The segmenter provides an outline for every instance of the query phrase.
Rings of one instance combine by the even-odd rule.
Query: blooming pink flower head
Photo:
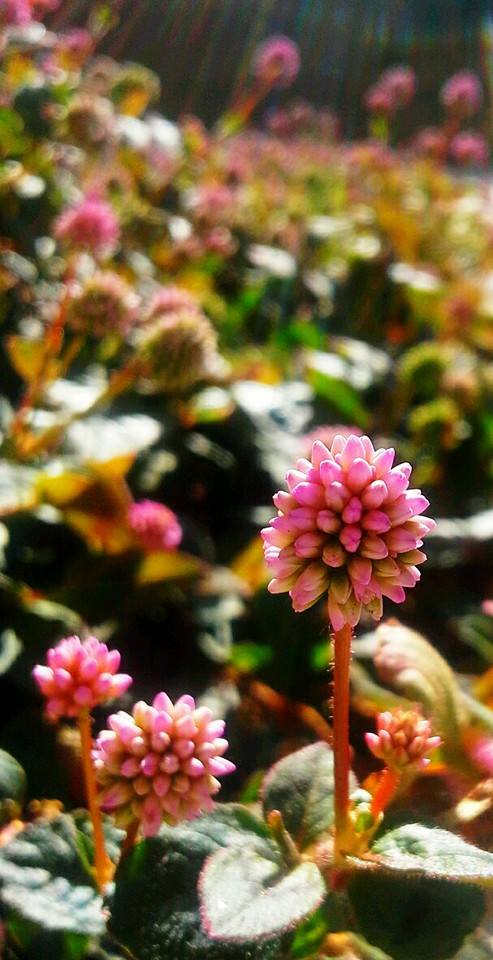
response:
[[[0,0],[0,25],[11,26],[27,26],[32,20],[32,12],[29,0]]]
[[[416,74],[412,68],[405,66],[398,66],[389,69],[384,72],[379,82],[393,97],[397,107],[406,106],[412,101],[416,87]]]
[[[369,88],[364,97],[364,102],[367,109],[372,113],[387,115],[393,114],[398,105],[395,95],[391,89],[380,82]]]
[[[182,537],[182,529],[175,514],[169,508],[158,502],[147,499],[133,503],[129,509],[128,516],[129,526],[144,549],[148,551],[173,550],[180,544]]]
[[[373,755],[384,762],[391,769],[401,770],[405,768],[409,769],[422,770],[431,763],[428,754],[440,746],[441,742],[441,737],[432,735],[432,728],[429,720],[423,717],[419,709],[415,707],[410,709],[397,708],[392,711],[383,712],[378,714],[376,720],[377,733],[366,732],[365,736],[366,742]]]
[[[471,116],[479,110],[483,99],[483,92],[481,82],[476,73],[464,69],[450,77],[443,86],[440,95],[441,100],[445,107],[451,112],[462,118]]]
[[[447,138],[443,131],[439,128],[431,127],[427,127],[418,132],[414,140],[414,145],[417,151],[430,157],[437,159],[444,159],[448,150]]]
[[[104,810],[114,812],[117,824],[127,826],[135,817],[141,822],[144,835],[152,836],[157,833],[163,820],[171,824],[193,818],[213,808],[212,798],[220,788],[218,778],[234,771],[235,765],[223,756],[229,744],[223,737],[224,721],[214,720],[212,712],[206,707],[197,708],[191,695],[182,696],[174,705],[166,693],[161,692],[154,698],[152,706],[142,701],[135,704],[131,715],[121,711],[109,718],[109,729],[99,734],[94,753],[96,771],[101,788],[100,803]]]
[[[363,436],[363,431],[355,425],[347,426],[343,424],[329,424],[316,427],[300,438],[300,446],[299,451],[303,457],[310,458],[313,444],[317,439],[323,443],[330,449],[332,443],[337,435],[347,438],[352,435],[359,436]]]
[[[55,237],[59,240],[72,245],[85,248],[97,255],[110,251],[117,246],[120,235],[120,229],[117,217],[113,209],[109,203],[95,196],[88,196],[76,206],[63,211],[55,221],[54,230]]]
[[[450,153],[452,158],[461,165],[486,166],[489,154],[488,147],[485,137],[480,133],[473,131],[463,131],[454,137],[450,145]]]
[[[117,673],[120,663],[120,653],[116,650],[109,650],[105,644],[100,642],[93,636],[83,642],[75,635],[61,640],[56,647],[49,649],[47,653],[47,665],[36,665],[33,671],[33,676],[46,700],[46,715],[49,720],[55,722],[64,717],[77,717],[99,705],[122,695],[132,683],[132,679],[129,675]]]
[[[262,532],[265,558],[274,575],[268,588],[271,593],[289,592],[295,612],[302,612],[311,606],[328,590],[328,615],[334,630],[358,624],[363,608],[375,619],[381,618],[383,595],[398,603],[405,601],[405,587],[414,587],[420,576],[417,566],[427,558],[420,549],[423,537],[435,527],[434,520],[418,516],[430,505],[419,490],[408,490],[411,467],[407,462],[393,467],[394,449],[374,449],[370,438],[351,435],[347,438],[337,435],[329,448],[320,441],[314,441],[310,459],[300,459],[285,476],[289,492],[280,491],[273,498],[279,513]]]
[[[254,73],[257,79],[270,86],[278,88],[287,88],[293,83],[299,73],[300,65],[300,56],[297,44],[285,35],[278,35],[269,38],[259,45],[256,51],[254,61]]]

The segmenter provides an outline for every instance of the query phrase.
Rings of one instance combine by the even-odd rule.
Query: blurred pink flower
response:
[[[269,86],[280,88],[286,88],[292,85],[298,74],[300,67],[300,56],[297,44],[285,35],[271,36],[258,46],[255,53],[253,67],[256,78]]]
[[[430,721],[423,717],[419,709],[415,708],[405,709],[397,708],[392,711],[380,712],[376,718],[377,733],[367,732],[365,738],[368,747],[375,757],[383,761],[389,768],[399,770],[413,768],[420,771],[430,764],[428,754],[439,747],[442,743],[440,736],[432,736],[432,729]]]
[[[0,0],[0,24],[7,26],[27,26],[32,20],[32,12],[29,0]]]
[[[385,71],[380,79],[379,84],[387,90],[392,96],[397,107],[407,106],[412,101],[416,88],[416,75],[413,69],[407,66],[398,66]]]
[[[328,591],[328,613],[333,629],[338,631],[346,624],[357,625],[363,609],[377,620],[382,616],[382,596],[387,597],[397,603],[405,601],[405,587],[414,587],[420,576],[417,566],[427,558],[420,549],[423,537],[435,527],[434,520],[418,516],[430,505],[419,490],[407,490],[412,467],[406,463],[393,467],[394,449],[374,449],[370,438],[353,436],[346,438],[336,435],[329,450],[321,441],[314,441],[310,459],[300,459],[286,475],[289,492],[279,492],[273,498],[279,513],[262,532],[266,562],[275,574],[268,587],[271,593],[289,592],[295,612],[303,612]]]
[[[473,131],[464,131],[457,134],[452,140],[450,147],[450,155],[456,162],[462,165],[485,166],[488,162],[489,155],[488,146],[485,137],[480,133]]]
[[[493,616],[493,599],[486,599],[482,602],[481,607],[482,613],[488,616]]]
[[[397,109],[397,102],[394,94],[391,90],[381,83],[377,83],[368,89],[365,95],[364,100],[365,105],[370,112],[388,115],[392,114]]]
[[[109,651],[106,645],[93,636],[82,642],[76,635],[62,640],[47,652],[47,665],[36,665],[33,671],[33,676],[42,693],[46,698],[46,715],[50,721],[55,722],[64,717],[76,717],[111,699],[121,696],[133,682],[129,675],[117,673],[120,663],[120,653],[116,650]]]
[[[67,325],[77,331],[96,337],[102,337],[109,333],[116,333],[123,336],[129,332],[137,318],[138,299],[133,289],[122,276],[112,271],[106,270],[93,273],[82,286],[74,288],[67,307]]]
[[[188,291],[185,288],[170,284],[159,288],[152,297],[148,305],[145,316],[147,320],[153,321],[164,314],[173,313],[177,311],[184,310],[191,311],[201,309],[198,300]]]
[[[54,234],[56,239],[75,246],[86,248],[96,255],[109,252],[117,246],[120,235],[120,228],[117,216],[109,203],[95,196],[89,195],[77,205],[63,211],[56,220],[54,226]]]
[[[430,157],[441,160],[446,157],[448,146],[447,138],[444,132],[440,128],[428,127],[419,131],[414,139],[414,146],[417,151]]]
[[[443,104],[449,111],[454,113],[462,118],[471,116],[480,109],[483,97],[483,92],[481,82],[477,74],[471,71],[463,70],[451,76],[442,87],[440,97]]]
[[[121,711],[109,717],[109,729],[102,732],[96,742],[94,753],[97,776],[102,789],[99,799],[103,810],[114,812],[117,824],[127,827],[135,818],[141,822],[144,835],[155,836],[163,820],[172,824],[193,818],[213,808],[213,797],[221,787],[218,778],[234,771],[235,765],[223,756],[229,744],[223,737],[224,721],[214,720],[212,712],[206,707],[197,708],[191,695],[182,696],[174,705],[166,693],[161,692],[154,698],[152,706],[142,701],[135,704],[131,715]]]
[[[129,526],[144,549],[148,551],[173,550],[180,544],[182,537],[182,529],[175,514],[169,508],[158,502],[147,499],[133,503],[129,509],[128,516]]]

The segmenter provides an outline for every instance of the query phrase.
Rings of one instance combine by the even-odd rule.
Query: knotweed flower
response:
[[[199,304],[196,298],[185,288],[170,284],[159,288],[153,296],[147,308],[145,318],[146,322],[155,320],[164,315],[181,310],[199,310]]]
[[[454,137],[450,145],[450,154],[453,159],[462,165],[485,166],[488,161],[488,146],[485,137],[480,133],[473,131],[463,131]]]
[[[68,303],[67,316],[67,323],[74,331],[83,332],[95,337],[101,337],[109,333],[117,333],[123,336],[131,329],[137,318],[138,299],[132,288],[122,277],[111,271],[97,271],[93,276],[88,278],[83,286],[75,290]]]
[[[299,73],[300,65],[300,58],[298,46],[289,37],[282,35],[271,37],[258,46],[255,54],[253,67],[256,78],[266,85],[282,89],[291,86]]]
[[[367,732],[365,735],[366,743],[373,755],[384,762],[388,768],[400,771],[404,769],[422,770],[431,762],[428,755],[434,750],[439,747],[442,742],[440,736],[433,735],[430,721],[422,716],[418,707],[409,709],[396,708],[395,710],[378,713],[376,720],[377,733]]]
[[[67,244],[88,249],[96,255],[109,252],[117,246],[120,235],[120,229],[117,217],[110,204],[95,196],[87,196],[81,203],[62,212],[56,220],[54,226],[54,234],[57,239]]]
[[[446,155],[448,147],[447,137],[443,131],[439,128],[431,127],[427,127],[418,132],[413,142],[416,150],[420,153],[438,160],[444,159]]]
[[[384,72],[379,82],[392,96],[397,107],[407,106],[412,101],[416,87],[416,75],[412,68],[405,66],[398,66],[389,69]]]
[[[158,502],[146,499],[132,504],[128,513],[129,526],[143,548],[148,551],[173,550],[180,544],[182,537],[182,529],[175,514],[169,508]]]
[[[72,141],[83,148],[92,148],[106,145],[111,139],[115,130],[115,115],[112,105],[107,99],[86,93],[81,93],[73,98],[68,108],[65,123],[68,136]]]
[[[462,118],[469,117],[476,113],[480,108],[483,97],[482,85],[476,73],[467,70],[463,70],[456,73],[448,79],[442,88],[440,95],[443,105],[451,112]]]
[[[160,389],[168,393],[178,393],[185,392],[203,381],[214,379],[222,375],[224,371],[224,364],[218,352],[216,334],[207,317],[195,308],[166,311],[156,317],[153,323],[146,325],[138,341],[138,348],[141,355],[144,375],[153,389]]]
[[[83,642],[75,635],[62,640],[47,652],[47,665],[36,665],[33,671],[33,676],[46,700],[46,714],[49,721],[56,722],[63,717],[77,718],[99,705],[122,695],[132,683],[132,679],[129,675],[117,673],[120,663],[120,653],[116,650],[109,650],[105,644],[100,642],[93,636]]]
[[[395,111],[397,104],[395,97],[392,91],[382,84],[378,83],[370,87],[366,93],[364,98],[364,102],[367,109],[372,113],[387,115],[391,114]]]
[[[97,740],[94,755],[97,775],[101,788],[100,802],[103,810],[114,812],[117,824],[126,827],[135,819],[141,822],[144,835],[152,836],[157,833],[163,820],[171,824],[193,818],[213,808],[213,797],[221,787],[218,778],[234,771],[235,765],[223,756],[229,744],[223,737],[224,721],[214,720],[212,712],[206,707],[197,708],[191,695],[182,696],[174,705],[166,693],[160,692],[150,705],[142,701],[135,704],[131,715],[122,711],[109,717],[109,729],[102,732]]]
[[[32,21],[32,12],[29,0],[0,0],[0,25],[11,26],[26,26]]]
[[[266,562],[275,575],[267,587],[271,593],[289,592],[294,610],[300,612],[306,610],[328,591],[328,612],[333,629],[339,631],[346,623],[354,627],[358,623],[363,609],[375,619],[382,617],[382,597],[387,597],[397,603],[405,601],[405,587],[414,587],[420,576],[418,567],[427,557],[420,549],[423,537],[435,527],[434,520],[418,516],[430,505],[419,490],[408,490],[411,467],[407,462],[393,467],[394,449],[375,449],[369,437],[335,436],[330,449],[320,441],[313,442],[311,460],[301,458],[285,476],[289,492],[279,492],[273,497],[279,513],[262,532]]]

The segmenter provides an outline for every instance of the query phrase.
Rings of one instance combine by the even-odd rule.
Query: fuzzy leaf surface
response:
[[[278,857],[268,856],[269,850],[262,851],[246,848],[240,852],[234,849],[221,850],[212,855],[204,867],[200,882],[200,894],[203,920],[209,936],[221,940],[243,942],[253,942],[281,934],[291,929],[315,912],[322,902],[326,891],[323,879],[316,865],[307,861],[285,873]]]
[[[23,768],[10,754],[3,750],[0,750],[0,800],[12,799],[22,803],[24,797],[26,788],[26,775]]]
[[[62,815],[53,820],[39,821],[29,826],[13,840],[0,850],[0,900],[6,912],[45,930],[95,936],[104,930],[101,899],[93,885],[79,854],[76,828],[70,817]]]

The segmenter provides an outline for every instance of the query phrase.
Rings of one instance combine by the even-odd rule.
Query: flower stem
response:
[[[385,810],[394,797],[400,782],[401,776],[398,771],[386,767],[381,774],[380,779],[372,800],[372,806],[371,811],[374,817],[376,817]]]
[[[336,864],[343,858],[345,839],[348,832],[350,755],[349,740],[349,679],[352,631],[350,626],[346,624],[341,630],[335,632],[333,641],[334,655],[333,704],[333,730],[334,776],[335,831],[334,856]]]
[[[90,713],[86,712],[78,718],[78,724],[81,740],[82,761],[88,806],[93,828],[95,876],[98,888],[102,891],[111,878],[113,868],[110,860],[106,852],[101,813],[97,800],[97,793],[96,782],[91,754],[92,748],[91,723]]]

